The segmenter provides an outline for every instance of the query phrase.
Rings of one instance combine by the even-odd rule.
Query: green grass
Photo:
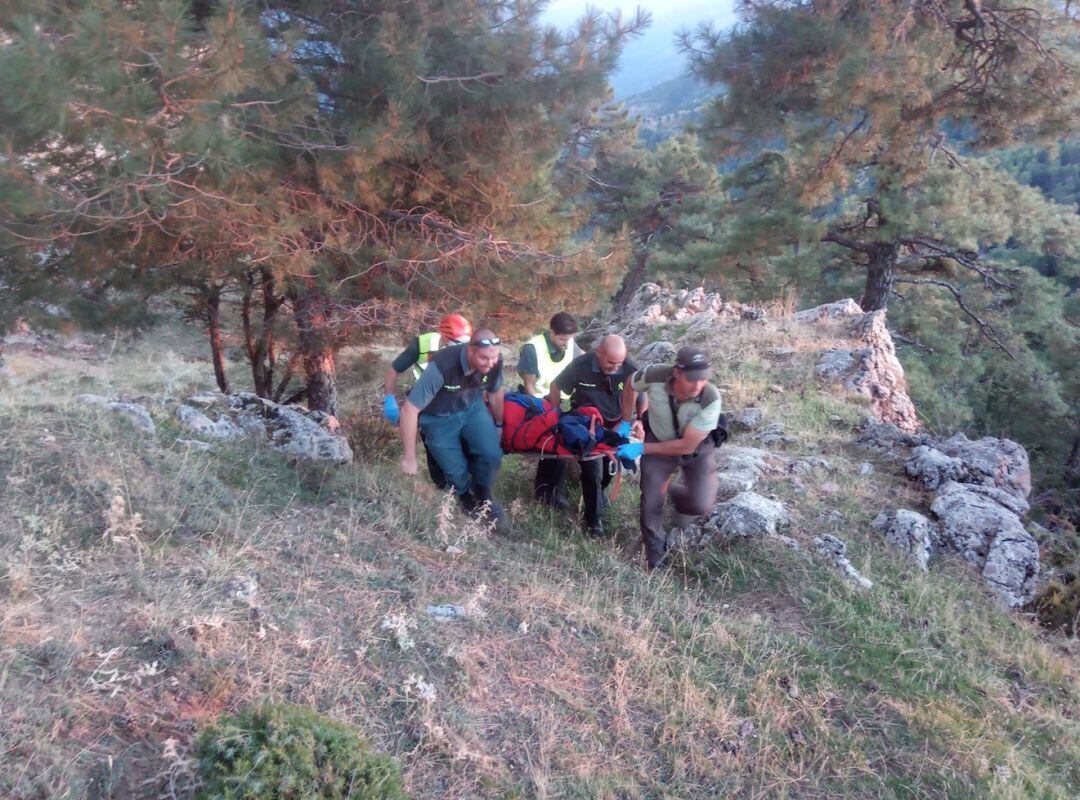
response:
[[[57,798],[195,796],[190,750],[200,730],[222,715],[257,701],[296,703],[352,725],[374,747],[401,759],[407,788],[417,797],[682,798],[740,797],[1067,798],[1080,783],[1080,694],[1073,646],[995,608],[972,572],[946,559],[923,576],[869,533],[869,521],[883,505],[910,502],[914,491],[894,466],[879,462],[863,477],[847,424],[864,413],[859,400],[825,394],[809,383],[773,397],[767,386],[805,374],[804,365],[758,360],[731,392],[743,403],[768,401],[770,417],[800,435],[788,457],[827,457],[832,471],[814,470],[800,495],[782,475],[763,484],[793,510],[791,534],[804,543],[821,531],[843,536],[853,562],[876,582],[869,594],[852,589],[825,564],[764,541],[713,544],[658,575],[642,571],[636,544],[636,486],[630,482],[608,517],[611,541],[585,540],[573,519],[524,502],[513,504],[513,529],[505,538],[469,529],[461,518],[439,524],[439,493],[396,472],[396,446],[367,405],[373,390],[359,382],[345,385],[346,415],[361,461],[338,470],[292,468],[272,453],[242,445],[201,452],[183,446],[167,405],[154,406],[160,435],[150,440],[107,412],[73,406],[70,394],[131,388],[174,396],[206,385],[205,365],[188,356],[183,331],[173,331],[167,380],[151,342],[86,369],[81,381],[56,368],[0,400],[0,593],[4,608],[0,621],[0,796]],[[117,492],[142,520],[135,538],[103,538],[107,509]],[[497,485],[503,501],[529,497],[533,466],[510,456]],[[437,622],[423,612],[429,603],[469,603],[476,613],[462,621]],[[224,588],[237,575],[257,575],[258,591],[250,604],[229,599]],[[390,614],[405,614],[414,646],[404,649],[381,623]],[[435,700],[422,700],[405,687],[415,673],[435,687]],[[731,347],[760,349],[784,339],[765,329],[762,340],[732,341]],[[843,484],[839,494],[818,490],[828,479]],[[462,542],[463,556],[444,552],[448,542]]]

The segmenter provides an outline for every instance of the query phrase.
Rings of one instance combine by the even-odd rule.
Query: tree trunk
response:
[[[887,308],[892,290],[899,247],[896,243],[888,242],[875,245],[868,264],[866,281],[860,305],[864,312],[881,310]]]
[[[646,245],[642,245],[639,249],[633,265],[630,270],[625,276],[619,289],[614,298],[614,306],[616,310],[624,310],[631,299],[644,282],[649,252]]]
[[[322,411],[337,416],[336,368],[336,352],[330,327],[333,321],[330,301],[325,292],[314,286],[295,286],[290,290],[298,333],[299,354],[306,378],[306,392],[309,409]]]
[[[213,367],[218,388],[223,393],[229,393],[229,388],[224,363],[220,318],[221,284],[209,284],[204,287],[204,292],[207,328],[211,346]]]
[[[248,272],[245,278],[245,288],[241,307],[241,311],[247,352],[250,364],[255,392],[260,397],[272,399],[274,392],[274,369],[277,356],[273,333],[273,326],[283,299],[275,294],[275,282],[272,274],[262,268],[259,279],[261,294],[261,321],[256,333],[252,319],[253,298],[255,287],[254,271]]]

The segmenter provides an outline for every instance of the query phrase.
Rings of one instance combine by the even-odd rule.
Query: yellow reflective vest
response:
[[[432,354],[440,349],[441,337],[438,332],[428,332],[418,336],[419,348],[419,356],[417,361],[413,368],[414,378],[419,379],[431,358]]]
[[[562,371],[572,361],[575,348],[574,338],[569,339],[561,360],[555,361],[551,355],[548,342],[544,332],[535,336],[526,343],[533,345],[536,354],[538,370],[538,375],[535,385],[536,396],[546,398],[550,391],[551,384]],[[568,399],[569,395],[563,392],[563,399]]]

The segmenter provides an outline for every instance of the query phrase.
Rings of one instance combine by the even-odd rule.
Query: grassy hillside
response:
[[[779,471],[757,489],[783,500],[795,518],[788,533],[801,542],[826,532],[846,539],[853,563],[876,583],[872,592],[857,591],[823,561],[762,540],[715,544],[656,575],[642,571],[637,553],[636,486],[628,485],[614,507],[613,542],[586,541],[570,518],[547,513],[528,502],[531,464],[508,457],[498,487],[513,517],[513,533],[501,538],[465,523],[429,485],[396,472],[397,444],[377,415],[373,357],[352,353],[341,371],[345,419],[359,463],[334,470],[291,465],[273,453],[240,443],[205,451],[185,442],[168,402],[212,385],[201,341],[188,328],[163,328],[128,346],[8,352],[16,376],[0,389],[0,738],[0,796],[19,798],[191,797],[197,788],[189,748],[198,730],[219,715],[265,697],[309,706],[356,726],[371,743],[401,759],[410,792],[418,798],[583,798],[830,797],[1070,798],[1080,786],[1080,695],[1076,641],[1050,640],[1024,618],[997,610],[974,571],[947,559],[922,575],[870,532],[869,522],[882,507],[917,506],[922,497],[893,463],[875,460],[852,445],[863,402],[815,385],[812,356],[829,341],[804,337],[781,318],[716,337],[724,357],[719,377],[729,407],[762,402],[797,441],[777,448],[786,458],[825,459],[802,483]],[[152,438],[108,410],[77,405],[72,397],[83,392],[144,397],[159,430]],[[440,622],[425,610],[441,602],[463,605],[465,618]]]

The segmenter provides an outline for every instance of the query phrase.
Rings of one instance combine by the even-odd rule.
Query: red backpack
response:
[[[503,452],[553,452],[557,443],[555,431],[559,421],[559,409],[552,408],[547,401],[520,392],[512,392],[505,395],[502,443]]]

